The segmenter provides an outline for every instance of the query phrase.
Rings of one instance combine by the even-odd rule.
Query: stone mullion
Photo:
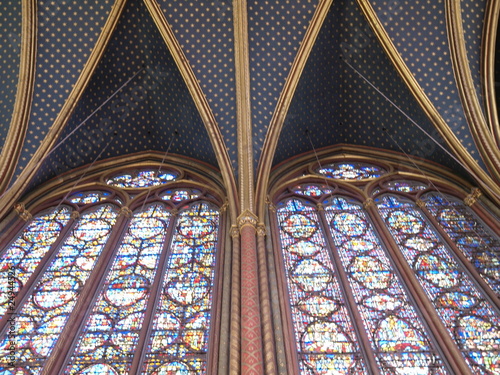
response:
[[[271,310],[268,272],[266,244],[266,228],[264,223],[259,223],[257,226],[257,245],[258,265],[259,279],[260,297],[262,321],[263,346],[265,373],[267,375],[277,375],[275,345],[274,340],[272,314]]]
[[[278,274],[279,282],[279,306],[283,306],[282,319],[283,325],[286,327],[283,332],[286,350],[285,354],[287,365],[288,374],[298,374],[300,373],[296,342],[294,331],[293,316],[290,304],[290,297],[288,296],[287,279],[284,270],[284,261],[282,251],[280,251],[281,246],[280,237],[280,228],[276,213],[276,208],[270,203],[270,212],[271,210],[270,220],[271,232],[273,243],[277,245],[274,252],[276,259],[279,259],[279,265],[276,266],[276,270]]]
[[[268,236],[266,236],[266,256],[268,264],[268,273],[271,307],[271,317],[273,324],[273,334],[275,345],[277,373],[281,375],[288,375],[293,372],[287,371],[287,362],[286,353],[294,353],[294,345],[291,350],[287,350],[285,346],[290,344],[290,340],[286,340],[283,325],[283,320],[284,316],[283,311],[289,303],[283,298],[285,294],[282,289],[278,285],[278,279],[283,275],[283,269],[276,266],[277,259],[281,259],[281,255],[275,249],[280,249],[278,236],[279,230],[276,221],[276,216],[275,212],[272,208],[273,206],[269,205],[269,210],[267,210],[265,215],[266,221],[265,223]],[[288,314],[289,319],[292,314]],[[281,282],[279,285],[284,286]],[[281,274],[278,277],[277,273]]]
[[[212,374],[229,375],[229,365],[231,310],[231,294],[232,290],[231,281],[231,263],[232,259],[231,250],[231,235],[229,219],[229,213],[221,207],[222,218],[220,228],[224,228],[220,233],[224,235],[218,247],[220,254],[217,265],[217,295],[214,300],[218,303],[216,311],[219,318],[219,323],[216,328],[211,330],[209,347],[213,347],[217,344],[217,355],[211,355],[212,361],[210,368]],[[212,336],[217,336],[217,340],[211,338]]]
[[[128,207],[122,207],[116,221],[93,270],[86,282],[78,298],[74,308],[57,342],[40,375],[64,374],[64,368],[70,355],[72,350],[76,344],[75,340],[79,333],[91,307],[99,292],[99,287],[103,282],[109,270],[109,266],[113,259],[124,232],[128,225],[132,214]]]
[[[231,319],[230,330],[230,346],[229,373],[232,375],[240,374],[241,352],[241,269],[241,260],[240,237],[238,226],[234,225],[231,227],[232,247],[232,265],[231,302],[231,311],[230,315]]]
[[[425,206],[425,202],[419,200],[417,203],[420,209],[445,242],[448,247],[459,261],[466,269],[475,282],[487,296],[488,298],[500,313],[500,299],[483,278],[471,262],[456,245],[432,214]]]
[[[432,333],[433,338],[439,349],[444,361],[453,374],[472,375],[471,370],[467,364],[461,352],[445,327],[430,300],[427,296],[416,277],[414,272],[402,254],[397,243],[396,243],[379,212],[370,197],[365,203],[364,206],[378,234],[394,264],[402,277],[409,292],[416,304],[418,310]]]
[[[60,233],[57,238],[43,257],[28,280],[25,282],[22,288],[16,296],[14,301],[15,305],[15,309],[12,313],[6,312],[0,321],[0,332],[3,332],[7,323],[7,319],[16,314],[21,310],[25,302],[35,287],[37,281],[49,266],[52,259],[56,256],[58,248],[65,240],[68,234],[73,228],[78,217],[78,212],[74,211],[73,212],[70,219]]]
[[[347,276],[340,257],[328,228],[328,221],[322,205],[318,203],[318,211],[324,236],[329,248],[333,263],[340,278],[340,288],[346,300],[346,306],[350,314],[353,324],[354,329],[359,340],[361,352],[366,362],[366,367],[370,375],[380,375],[379,365],[373,352],[369,338],[366,332],[362,318],[356,306],[356,302]]]

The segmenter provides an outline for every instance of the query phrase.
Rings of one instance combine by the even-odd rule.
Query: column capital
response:
[[[71,213],[70,218],[74,220],[75,220],[79,219],[81,215],[80,214],[78,211],[74,210]]]
[[[258,218],[257,217],[254,213],[247,209],[240,214],[237,219],[237,223],[238,227],[241,231],[243,227],[247,225],[251,226],[256,230],[258,222]]]
[[[239,229],[237,225],[232,225],[230,229],[230,231],[231,237],[236,238],[239,236]]]
[[[119,216],[124,216],[128,218],[130,218],[134,215],[133,214],[129,207],[125,206],[123,206],[119,211]]]
[[[368,197],[363,203],[363,207],[366,209],[370,208],[375,206],[374,200],[370,197]]]
[[[470,191],[472,192],[464,198],[464,204],[468,206],[472,206],[482,194],[481,190],[478,188],[474,188]]]
[[[261,222],[257,224],[257,229],[256,227],[257,235],[261,237],[267,236],[266,235],[267,233],[265,224]]]
[[[24,203],[18,202],[20,203],[15,204],[14,208],[19,217],[25,221],[27,221],[31,219],[32,217],[31,213],[27,210],[26,209]]]
[[[420,208],[425,208],[426,204],[426,202],[420,199],[417,199],[415,203],[416,203],[416,205]]]

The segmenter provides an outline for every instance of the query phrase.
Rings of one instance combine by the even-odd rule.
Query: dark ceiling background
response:
[[[59,148],[44,163],[37,176],[33,181],[32,187],[66,170],[91,163],[98,158],[103,159],[144,151],[153,151],[166,152],[188,156],[216,166],[216,160],[208,135],[186,86],[157,28],[144,4],[139,1],[130,1],[126,7],[107,49],[82,98],[58,142],[64,140]]]
[[[443,146],[445,145],[432,124],[417,103],[385,54],[369,27],[355,2],[347,1],[335,1],[327,16],[307,63],[288,113],[275,156],[274,163],[279,163],[296,154],[335,144],[353,144],[386,149],[422,157],[447,166],[466,175],[462,167],[457,163],[411,121],[408,116]]]
[[[187,156],[217,167],[217,159],[209,137],[191,96],[169,50],[142,0],[129,0],[104,54],[56,144],[60,145],[45,159],[29,189],[72,168],[88,165],[97,160],[144,151],[168,152]],[[402,81],[373,34],[355,0],[335,0],[320,31],[295,92],[280,135],[273,163],[277,164],[294,155],[334,144],[347,144],[374,147],[420,156],[453,169],[466,178],[468,173],[419,128],[416,123],[442,146],[446,147],[430,122]],[[112,9],[114,0],[39,0],[35,83],[28,130],[13,180],[17,179],[40,146],[72,90],[100,35]],[[235,176],[238,171],[236,107],[235,59],[232,0],[157,0],[205,96],[219,127]],[[421,0],[370,0],[391,41],[419,84],[465,148],[481,167],[485,169],[464,116],[453,72],[448,42],[444,2]],[[258,165],[273,114],[293,63],[318,4],[318,0],[247,0],[250,89],[254,166]],[[2,66],[0,70],[0,144],[4,145],[14,107],[20,63],[21,7],[18,1],[5,0],[1,11],[0,26],[0,49]],[[482,100],[480,68],[483,22],[486,0],[461,0],[464,37],[476,92]]]

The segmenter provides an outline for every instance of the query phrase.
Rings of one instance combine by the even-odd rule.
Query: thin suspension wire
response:
[[[435,143],[460,165],[472,175],[478,179],[477,175],[461,162],[438,142],[415,121],[383,93],[372,83],[354,67],[349,62],[344,60],[347,65],[353,70],[368,84],[374,89],[394,107],[416,126]],[[411,156],[407,153],[390,133],[387,129],[385,131],[392,141],[400,150],[417,170],[422,174],[433,188],[437,191],[441,198],[445,201],[447,206],[457,215],[461,215],[457,208],[448,200],[444,193],[437,187],[426,173],[422,170]],[[490,246],[486,243],[482,237],[477,233],[475,228],[473,228],[474,234],[479,238],[481,243],[489,249],[491,250]],[[491,193],[500,198],[489,186],[485,185],[485,186]]]
[[[377,87],[372,83],[361,73],[347,61],[344,59],[343,61],[356,73],[369,85],[375,90],[395,108],[409,120],[413,124],[429,138],[440,148],[449,156],[456,162],[460,165],[468,172],[478,180],[482,180],[477,176],[475,172],[471,170],[468,166],[463,163],[449,151],[437,141],[424,129],[391,100]],[[494,191],[486,184],[483,186],[499,199],[500,199],[500,195],[499,195]]]
[[[59,142],[43,157],[39,161],[35,166],[33,170],[37,170],[44,161],[58,148],[72,135],[88,121],[96,113],[113,98],[126,86],[140,73],[146,68],[143,67],[133,75],[123,84],[108,98],[100,105],[88,116],[81,123]],[[9,191],[8,187],[0,196],[0,199]]]
[[[114,139],[114,137],[112,137],[92,162],[85,170],[83,173],[61,200],[58,204],[55,209],[55,213],[57,210],[62,204],[69,196],[74,190],[75,188],[86,175],[88,171],[92,168],[96,161],[101,157],[104,152],[112,142]]]
[[[175,138],[178,134],[178,132],[176,131],[174,131],[174,135],[171,139],[168,145],[166,152],[165,152],[162,160],[160,166],[159,164],[157,175],[161,174],[160,173],[166,158],[172,145]],[[148,199],[153,188],[153,186],[150,186],[148,189],[146,196],[144,199],[143,204],[141,208],[141,211],[143,211],[146,203]]]

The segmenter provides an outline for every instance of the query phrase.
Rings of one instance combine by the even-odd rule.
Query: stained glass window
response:
[[[81,204],[82,205],[100,202],[106,199],[110,196],[110,192],[100,191],[93,191],[89,192],[82,192],[74,194],[69,199],[71,203]]]
[[[305,196],[316,197],[320,197],[326,194],[331,194],[333,190],[331,188],[326,185],[322,184],[306,184],[302,185],[298,185],[294,187],[293,192],[296,194]]]
[[[116,255],[99,297],[86,321],[84,329],[77,341],[77,346],[66,371],[67,374],[75,374],[92,364],[102,362],[118,373],[128,373],[138,341],[139,334],[144,323],[144,317],[150,295],[150,290],[157,271],[159,258],[164,248],[165,238],[170,219],[170,214],[162,205],[156,204],[135,215],[129,226],[128,230]]]
[[[290,199],[280,203],[277,212],[280,235],[293,319],[300,369],[305,374],[327,374],[334,370],[338,373],[366,374],[366,370],[350,315],[340,288],[337,273],[331,260],[321,228],[318,215],[314,207],[298,199]]]
[[[444,325],[461,350],[466,360],[474,373],[497,374],[500,370],[500,319],[494,307],[483,296],[459,262],[445,246],[432,227],[427,222],[420,211],[416,209],[415,205],[395,196],[385,196],[378,199],[378,208],[389,229],[394,237],[404,257],[414,272],[421,284],[424,291],[432,302]]]
[[[419,181],[411,180],[398,180],[394,181],[390,181],[385,183],[384,186],[388,188],[389,190],[401,192],[414,192],[424,190],[428,187],[427,184],[425,184]]]
[[[194,199],[199,197],[201,193],[199,190],[195,189],[189,189],[186,188],[182,189],[177,189],[167,190],[161,194],[161,198],[164,200],[170,200],[176,202],[180,202],[185,200]]]
[[[353,180],[370,179],[382,176],[384,174],[388,172],[385,169],[379,166],[365,163],[351,162],[335,162],[337,163],[332,163],[319,168],[316,171],[320,174],[328,178],[346,180]]]
[[[16,240],[2,253],[0,260],[0,315],[2,315],[7,311],[13,312],[16,306],[14,304],[13,299],[25,284],[34,271],[60,234],[60,232],[70,219],[70,210],[64,206],[36,216],[20,234]]]
[[[324,210],[329,229],[347,275],[357,308],[360,313],[374,352],[381,368],[385,373],[412,374],[446,374],[445,370],[437,352],[433,347],[429,339],[430,335],[425,329],[409,299],[400,279],[394,271],[391,263],[364,212],[360,205],[341,197],[334,197]]]
[[[209,327],[210,327],[215,267],[219,215],[216,208],[206,202],[198,202],[182,209],[176,223],[176,229],[172,242],[166,273],[161,290],[161,296],[153,318],[152,331],[146,350],[143,371],[148,374],[202,374],[206,373]]]
[[[89,276],[111,232],[117,215],[116,208],[109,205],[104,205],[83,214],[55,256],[50,262],[46,270],[34,286],[31,297],[27,300],[15,317],[16,331],[16,348],[14,352],[9,351],[9,341],[7,333],[2,337],[0,347],[3,354],[9,353],[8,357],[4,354],[0,360],[0,370],[4,370],[12,360],[16,365],[16,373],[25,374],[38,374],[46,361],[62,331]]]
[[[427,204],[426,206],[434,216],[448,235],[471,263],[473,263],[483,278],[500,297],[500,239],[475,215],[473,211],[455,198],[450,196],[439,195],[435,193],[428,193],[422,198]]]
[[[124,188],[147,188],[161,185],[174,180],[179,176],[175,171],[169,171],[150,169],[145,169],[147,170],[135,171],[121,174],[107,180],[107,184],[112,186]]]

